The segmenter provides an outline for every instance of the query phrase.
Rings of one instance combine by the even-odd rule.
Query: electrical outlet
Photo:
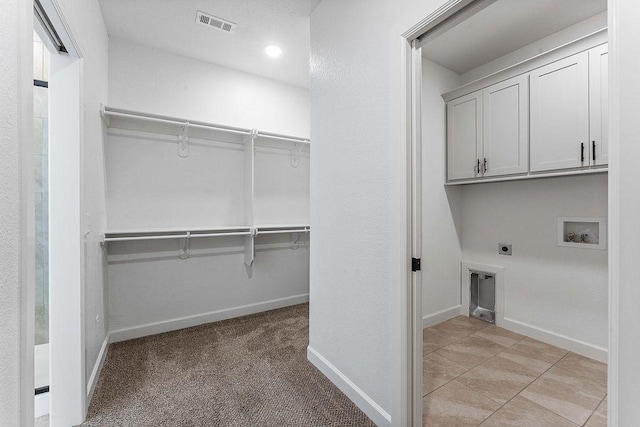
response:
[[[511,244],[503,243],[499,243],[498,246],[498,253],[502,255],[507,255],[511,256],[512,254],[512,246]]]

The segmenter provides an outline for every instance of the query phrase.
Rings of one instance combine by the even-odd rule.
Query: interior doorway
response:
[[[551,2],[521,3],[499,1],[464,2],[435,18],[414,44],[413,61],[414,126],[415,147],[414,219],[414,254],[421,254],[421,272],[413,277],[422,299],[414,302],[414,385],[421,390],[422,418],[425,425],[436,425],[440,422],[478,424],[504,421],[515,413],[557,423],[606,425],[608,320],[608,265],[606,245],[607,193],[608,104],[607,1],[557,5]],[[577,403],[568,396],[565,407],[581,408],[571,413],[549,403],[542,390],[554,383],[576,380],[589,398]],[[524,364],[535,370],[517,366],[524,354],[545,354]],[[483,283],[493,298],[472,299]],[[458,419],[445,408],[468,408],[467,414]],[[475,318],[469,308],[482,313],[488,322]],[[573,145],[561,146],[557,138],[571,139]],[[571,231],[567,221],[579,224],[580,231]],[[478,311],[478,300],[487,306]]]

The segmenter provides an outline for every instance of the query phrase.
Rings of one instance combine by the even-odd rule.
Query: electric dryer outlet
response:
[[[507,243],[499,243],[498,246],[498,253],[502,255],[512,255],[512,245]]]

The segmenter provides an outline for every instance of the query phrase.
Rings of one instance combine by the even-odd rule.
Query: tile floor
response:
[[[469,317],[460,316],[423,330],[424,363],[423,368],[423,425],[431,427],[493,426],[606,427],[607,396],[607,368],[605,364],[532,339]]]

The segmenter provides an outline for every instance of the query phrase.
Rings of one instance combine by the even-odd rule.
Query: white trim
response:
[[[619,225],[621,200],[620,193],[620,141],[620,61],[618,51],[620,45],[618,28],[619,14],[623,0],[608,0],[608,18],[609,102],[609,161],[611,172],[608,177],[608,278],[609,282],[608,295],[608,329],[609,333],[608,342],[608,404],[607,413],[609,426],[618,426],[620,418],[619,411],[620,407],[619,400],[621,385],[628,385],[627,381],[635,379],[620,378],[619,362],[621,353],[619,332],[621,320],[620,315],[620,266],[619,259],[621,242]],[[626,356],[626,352],[621,355]]]
[[[391,151],[391,186],[396,190],[391,192],[390,210],[390,247],[391,283],[396,283],[400,286],[391,287],[391,335],[390,348],[393,349],[391,356],[391,381],[389,393],[391,397],[390,412],[395,425],[412,425],[413,402],[412,389],[413,373],[412,366],[413,324],[415,315],[412,309],[411,243],[410,190],[410,171],[411,109],[411,46],[407,39],[398,39],[398,61],[391,70],[393,83],[398,89],[391,98],[391,104],[398,108],[391,108],[391,133],[397,137],[397,147]]]
[[[84,314],[84,240],[82,230],[82,158],[83,122],[82,89],[82,61],[67,55],[51,54],[50,59],[51,71],[49,93],[50,106],[49,129],[50,146],[49,157],[49,238],[50,256],[49,281],[50,371],[51,401],[51,426],[55,427],[81,424],[86,418],[86,371]]]
[[[409,29],[401,35],[409,42],[419,38],[427,32],[436,27],[476,0],[448,0],[448,1]]]
[[[276,309],[304,303],[309,301],[309,293],[282,298],[225,309],[189,316],[146,324],[132,327],[115,330],[110,332],[110,342],[113,343],[177,330],[200,325]]]
[[[478,272],[492,274],[495,276],[495,290],[496,294],[495,307],[495,324],[504,328],[505,304],[504,268],[500,266],[496,266],[466,261],[462,261],[461,266],[461,293],[462,299],[461,314],[468,316],[468,308],[470,304],[470,278],[471,272]]]
[[[102,345],[97,359],[89,379],[87,386],[87,395],[86,404],[88,408],[90,404],[101,372],[106,358],[110,341],[110,336],[108,333],[104,340]]]
[[[48,392],[46,393],[42,393],[34,396],[34,418],[38,418],[50,414],[50,393]]]
[[[69,56],[73,58],[82,58],[82,53],[78,43],[74,36],[75,32],[66,18],[67,14],[63,9],[58,0],[41,0],[42,7],[68,52]]]
[[[443,322],[463,314],[462,305],[458,305],[437,312],[432,314],[423,316],[422,322],[423,328],[427,328]]]
[[[317,368],[334,384],[354,403],[378,426],[391,426],[391,416],[370,397],[341,372],[325,358],[309,345],[307,348],[307,359]]]
[[[495,182],[512,181],[548,178],[592,174],[608,173],[608,167],[587,167],[578,169],[557,171],[558,172],[536,172],[532,171],[521,175],[512,175],[490,178],[484,178],[480,177],[476,178],[447,181],[444,185],[449,186],[472,184],[478,184]]]
[[[412,258],[422,259],[422,253],[422,161],[422,97],[411,96],[411,107],[410,172],[411,179],[410,186],[410,229],[408,233],[410,238]],[[411,289],[410,314],[409,319],[411,323],[410,330],[413,339],[409,371],[413,373],[411,380],[412,406],[412,421],[414,425],[422,422],[422,406],[423,384],[422,375],[423,361],[422,308],[423,275],[421,270],[409,272]],[[415,39],[411,45],[411,59],[410,63],[411,79],[411,89],[415,93],[422,93],[422,54],[418,43]]]
[[[600,347],[575,339],[550,331],[540,328],[509,318],[504,318],[501,327],[529,337],[573,352],[605,363],[607,362],[608,351],[604,348]]]

